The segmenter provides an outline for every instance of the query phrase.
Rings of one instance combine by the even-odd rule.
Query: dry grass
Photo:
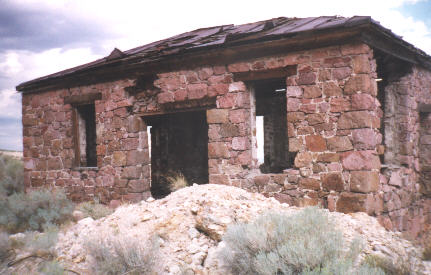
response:
[[[186,179],[184,175],[180,172],[173,172],[175,173],[171,173],[171,175],[165,177],[169,185],[169,188],[171,192],[174,192],[185,187],[189,186],[189,184]]]

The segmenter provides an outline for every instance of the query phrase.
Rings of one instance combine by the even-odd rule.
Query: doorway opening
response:
[[[149,148],[151,159],[151,193],[154,198],[163,198],[171,192],[169,179],[173,177],[183,176],[189,185],[194,183],[201,184],[208,183],[208,126],[206,118],[206,111],[191,111],[189,112],[183,112],[144,117],[150,136]]]

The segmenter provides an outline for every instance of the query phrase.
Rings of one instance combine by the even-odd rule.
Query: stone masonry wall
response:
[[[428,119],[429,113],[420,114],[419,105],[431,103],[431,73],[417,67],[413,67],[411,72],[401,78],[391,79],[385,90],[385,110],[384,114],[385,134],[384,143],[386,150],[384,156],[384,163],[380,178],[381,189],[383,194],[383,210],[379,218],[386,228],[409,232],[413,238],[426,230],[426,224],[431,224],[431,200],[426,191],[431,184],[430,179],[426,179],[428,161],[431,155],[427,140],[430,124]]]
[[[127,80],[49,92],[33,94],[23,94],[23,121],[25,184],[28,189],[41,186],[57,186],[64,187],[73,200],[87,200],[97,195],[105,203],[111,200],[139,200],[149,195],[149,183],[149,158],[145,131],[140,118],[130,113],[131,99],[123,88],[129,86],[134,82]],[[99,169],[75,168],[73,164],[74,156],[74,148],[72,120],[72,106],[64,103],[64,99],[71,96],[91,94],[96,92],[102,94],[102,99],[95,101],[97,144],[97,163]]]
[[[117,200],[136,200],[150,196],[150,165],[145,117],[187,110],[206,109],[208,128],[208,171],[210,183],[231,185],[273,196],[282,202],[302,206],[319,204],[333,211],[348,212],[363,211],[380,217],[383,223],[394,229],[423,231],[423,223],[430,222],[430,210],[424,206],[426,201],[416,187],[406,188],[392,184],[388,174],[380,174],[381,164],[380,156],[384,153],[383,138],[380,130],[383,113],[377,98],[376,67],[372,49],[363,44],[346,44],[223,65],[211,66],[157,74],[154,80],[143,79],[125,80],[50,92],[23,95],[24,153],[26,186],[35,187],[46,185],[64,186],[74,199],[81,200],[98,194],[104,201]],[[286,75],[287,129],[286,142],[293,164],[277,174],[263,174],[257,165],[256,150],[255,99],[252,84],[235,80],[238,74],[286,68],[296,68],[293,74]],[[103,99],[95,101],[96,111],[98,170],[73,169],[74,156],[71,115],[72,106],[63,102],[68,96],[100,92]],[[390,175],[408,176],[413,187],[418,179],[418,155],[412,154],[412,158],[399,156],[400,160],[408,163],[400,171],[391,170]],[[429,96],[428,72],[416,68],[413,74],[416,84],[409,91],[411,99],[419,101],[414,91],[420,90],[420,94]],[[402,190],[412,198],[399,209],[389,208]],[[414,127],[406,121],[407,132],[413,135],[418,128],[417,111],[414,106],[406,118],[416,112]],[[417,220],[421,224],[418,229],[412,229]],[[415,135],[412,147],[419,146]],[[416,209],[419,199],[422,206]],[[407,211],[409,218],[404,222]]]

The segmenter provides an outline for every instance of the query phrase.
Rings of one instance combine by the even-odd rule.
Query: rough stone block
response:
[[[210,174],[209,177],[209,183],[214,184],[230,185],[229,178],[227,175],[219,174]]]
[[[379,128],[380,126],[380,120],[377,116],[370,112],[366,111],[352,111],[354,112],[350,112],[342,113],[338,121],[338,129],[344,129],[365,128]]]
[[[319,154],[317,157],[317,161],[320,162],[327,162],[325,163],[337,162],[341,159],[340,158],[339,154],[335,153],[322,153],[324,154]]]
[[[312,161],[312,157],[311,153],[307,152],[301,152],[297,154],[294,161],[295,167],[299,168],[304,167],[306,167],[310,165]]]
[[[374,151],[353,151],[349,152],[342,153],[342,164],[345,170],[365,170],[380,169],[381,165],[379,157],[375,153]]]
[[[373,85],[372,84],[372,80],[370,75],[366,74],[361,74],[350,77],[350,78],[346,83],[344,89],[344,93],[347,94],[354,94],[358,92],[367,93],[375,96],[376,92]]]
[[[376,149],[376,146],[382,142],[382,135],[378,133],[374,130],[369,128],[366,128],[362,129],[354,129],[352,132],[352,138],[355,149],[361,150],[368,149]]]
[[[230,84],[228,90],[230,92],[242,92],[246,91],[246,87],[244,83],[245,82],[239,81],[241,82],[235,82]]]
[[[324,138],[322,136],[318,135],[308,135],[310,136],[306,136],[305,139],[307,149],[313,152],[318,152],[325,151],[327,147],[326,146],[326,142]]]
[[[208,154],[209,158],[227,158],[229,157],[229,153],[227,145],[223,142],[214,142],[208,144]]]
[[[359,55],[353,57],[353,70],[355,74],[366,74],[370,73],[371,69],[370,63],[367,55]]]
[[[127,162],[127,158],[126,154],[122,151],[117,151],[113,153],[112,164],[115,166],[125,166]]]
[[[316,98],[321,96],[322,94],[322,90],[317,86],[304,86],[303,93],[303,97],[306,98]]]
[[[350,100],[346,99],[347,98],[335,97],[337,98],[332,98],[330,101],[330,111],[333,112],[343,112],[347,111],[351,109],[351,105]]]
[[[127,187],[127,191],[133,193],[140,193],[145,191],[149,191],[150,189],[149,181],[147,180],[140,179],[138,180],[129,180]]]
[[[228,119],[229,111],[225,109],[209,109],[211,110],[207,110],[207,121],[209,124],[212,123],[227,123],[228,121]]]
[[[294,97],[301,98],[303,94],[303,89],[301,87],[297,86],[287,86],[286,91],[286,96],[289,97]]]
[[[368,171],[352,171],[351,173],[350,184],[350,190],[354,192],[367,193],[371,192],[375,192],[378,190],[379,184],[379,174],[378,172]]]
[[[207,97],[208,90],[207,92],[208,87],[207,84],[199,83],[201,84],[192,84],[188,85],[187,89],[188,93],[188,98],[191,99],[200,99],[205,97],[206,95]]]
[[[232,142],[232,149],[235,150],[244,150],[248,149],[248,143],[249,145],[248,138],[249,137],[233,137]]]
[[[376,98],[368,94],[362,93],[360,94],[356,94],[352,95],[352,102],[351,106],[352,110],[374,110],[376,107]]]
[[[341,96],[342,94],[342,90],[336,83],[332,82],[327,82],[323,83],[323,92],[327,97],[336,96]]]
[[[327,140],[327,144],[328,150],[336,152],[342,152],[352,150],[353,148],[352,144],[350,140],[347,136],[335,136],[331,138],[328,138]]]
[[[332,191],[343,191],[344,189],[344,181],[343,181],[341,173],[328,173],[326,174],[322,174],[321,176],[322,186],[325,190]]]
[[[175,101],[174,96],[174,94],[170,92],[162,92],[157,95],[157,100],[159,104],[163,104],[173,102]]]
[[[316,179],[312,178],[300,178],[299,183],[299,187],[303,188],[304,189],[319,190],[320,190],[320,181]]]
[[[243,109],[238,109],[234,110],[230,110],[229,113],[229,119],[231,123],[241,123],[245,122],[248,114],[247,110]]]
[[[305,72],[303,73],[299,73],[299,76],[297,80],[297,84],[300,85],[308,85],[315,84],[316,78],[316,74],[313,72]]]
[[[332,70],[332,78],[335,80],[342,80],[348,77],[352,74],[352,69],[349,67],[339,67],[341,68],[336,68]]]
[[[362,212],[372,212],[372,195],[363,194],[355,193],[350,193],[344,192],[346,193],[342,193],[337,201],[336,206],[336,210],[339,212],[345,213]]]

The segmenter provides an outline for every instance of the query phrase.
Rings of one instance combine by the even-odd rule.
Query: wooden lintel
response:
[[[233,73],[234,80],[237,81],[245,81],[243,82],[251,81],[268,79],[285,78],[289,76],[293,75],[297,73],[297,66],[295,65],[291,65],[281,68],[269,69],[267,70],[257,71],[241,72]]]
[[[87,94],[71,96],[65,98],[64,101],[65,104],[78,105],[92,103],[96,100],[101,100],[102,98],[102,94],[100,93],[89,93],[91,94]]]

